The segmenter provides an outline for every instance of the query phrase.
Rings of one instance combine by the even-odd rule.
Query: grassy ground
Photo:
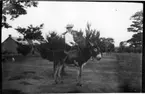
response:
[[[3,94],[25,94],[54,93],[58,92],[61,93],[72,93],[70,92],[79,93],[99,93],[103,92],[110,93],[117,92],[121,92],[125,91],[122,88],[124,87],[122,83],[126,80],[123,79],[125,74],[122,74],[122,70],[127,69],[129,69],[125,67],[121,70],[120,66],[127,66],[124,64],[119,62],[125,61],[125,57],[122,57],[121,54],[117,54],[117,58],[116,59],[116,54],[109,56],[104,56],[99,62],[93,61],[88,61],[88,62],[84,68],[82,77],[83,85],[82,87],[76,86],[76,84],[77,68],[73,67],[66,67],[66,73],[68,74],[63,77],[65,83],[56,85],[55,86],[52,74],[52,62],[48,62],[47,60],[42,59],[39,57],[27,57],[19,59],[16,59],[16,62],[9,62],[3,63],[3,69],[2,80],[3,80],[2,84]],[[136,78],[136,80],[131,80],[136,82],[131,83],[137,83],[133,85],[137,87],[139,86],[138,84],[141,78],[137,75],[139,71],[135,70],[139,68],[133,68],[135,69],[130,69],[130,71],[126,70],[128,71],[125,73],[135,73],[131,75],[137,76],[138,77],[133,77],[134,79]],[[130,75],[129,77],[125,76],[126,78],[130,79]],[[140,57],[140,56],[141,55],[137,56]],[[131,61],[134,62],[134,61],[135,60]],[[119,77],[122,76],[122,78]]]
[[[141,90],[142,88],[142,79],[141,81],[142,77],[142,54],[128,53],[130,54],[126,53],[119,53],[121,54],[117,54],[118,66],[119,66],[118,71],[119,80],[121,81],[120,84],[121,82],[122,91],[129,92],[139,92],[143,90]]]

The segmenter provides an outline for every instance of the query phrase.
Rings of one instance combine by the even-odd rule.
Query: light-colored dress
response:
[[[65,43],[69,45],[70,46],[75,46],[73,45],[77,43],[74,41],[74,38],[72,34],[70,33],[72,32],[69,32],[65,33],[64,37],[65,35]]]

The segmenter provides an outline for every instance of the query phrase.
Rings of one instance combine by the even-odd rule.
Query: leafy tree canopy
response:
[[[135,13],[135,14],[131,16],[132,23],[128,29],[128,32],[143,32],[143,11],[142,10]]]
[[[131,39],[130,39],[126,41],[132,45],[129,46],[135,46],[133,47],[142,46],[143,33],[139,32],[141,33],[134,34]]]
[[[114,43],[114,39],[113,38],[109,38],[101,37],[100,39],[100,43],[101,47],[100,45],[102,52],[109,52],[114,51],[115,48]]]
[[[131,20],[133,20],[132,23],[128,29],[128,32],[135,32],[135,34],[133,34],[132,38],[126,41],[131,44],[129,45],[135,47],[142,46],[143,31],[143,11],[142,10],[137,12],[132,16],[131,15]]]
[[[7,22],[7,17],[5,16],[9,15],[10,16],[10,20],[13,20],[21,15],[23,15],[27,14],[26,8],[29,7],[33,7],[31,6],[36,7],[37,7],[38,2],[31,0],[3,0],[2,3],[3,4],[2,7],[2,27],[6,28],[10,28],[11,27]]]
[[[39,25],[41,26],[35,26],[31,25],[26,28],[18,27],[14,29],[16,30],[25,37],[23,38],[25,39],[31,39],[29,40],[34,39],[40,39],[40,40],[44,39],[42,35],[41,29],[43,28],[43,24]]]
[[[87,26],[85,31],[86,33],[86,40],[88,40],[95,44],[96,46],[99,42],[100,44],[100,38],[99,40],[100,36],[100,32],[95,29],[93,29],[95,30],[91,29],[91,24],[87,23]]]

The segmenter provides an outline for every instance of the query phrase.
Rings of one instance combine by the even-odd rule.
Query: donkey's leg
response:
[[[87,64],[86,63],[82,64],[80,67],[79,65],[78,75],[77,84],[78,86],[82,86],[82,80],[81,82],[82,78],[81,80],[82,77],[83,67]]]
[[[58,72],[59,66],[57,64],[55,69],[54,76],[54,80],[57,85],[58,82]]]
[[[63,67],[62,63],[59,67],[58,72],[58,76],[60,83],[63,83],[61,73]]]
[[[82,70],[82,66],[80,66],[78,71],[77,84],[78,86],[82,86],[81,82]]]
[[[54,60],[53,67],[53,74],[55,74],[56,66],[57,66],[57,62],[55,61]]]
[[[54,80],[57,85],[57,67],[54,72]]]

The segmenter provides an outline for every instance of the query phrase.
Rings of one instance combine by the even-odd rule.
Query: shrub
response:
[[[32,49],[30,45],[26,45],[18,44],[18,48],[17,49],[18,53],[20,53],[25,56],[29,54],[27,53],[30,53],[31,49]]]
[[[42,44],[37,47],[39,48],[37,48],[42,58],[52,61],[53,61],[54,56],[52,55],[54,55],[53,51],[55,51],[55,56],[60,54],[61,52],[62,54],[62,50],[63,51],[65,47],[65,43],[64,38],[60,37],[62,36],[57,35],[57,33],[55,32],[51,32],[48,36],[47,34],[46,40],[47,42],[46,43],[42,43]],[[61,51],[60,53],[58,52]],[[59,57],[61,57],[60,55]]]
[[[52,61],[53,57],[52,58],[53,54],[50,50],[49,47],[50,49],[50,44],[46,43],[44,43],[40,45],[39,44],[38,48],[37,48],[40,54],[43,59],[47,59],[51,61]]]

